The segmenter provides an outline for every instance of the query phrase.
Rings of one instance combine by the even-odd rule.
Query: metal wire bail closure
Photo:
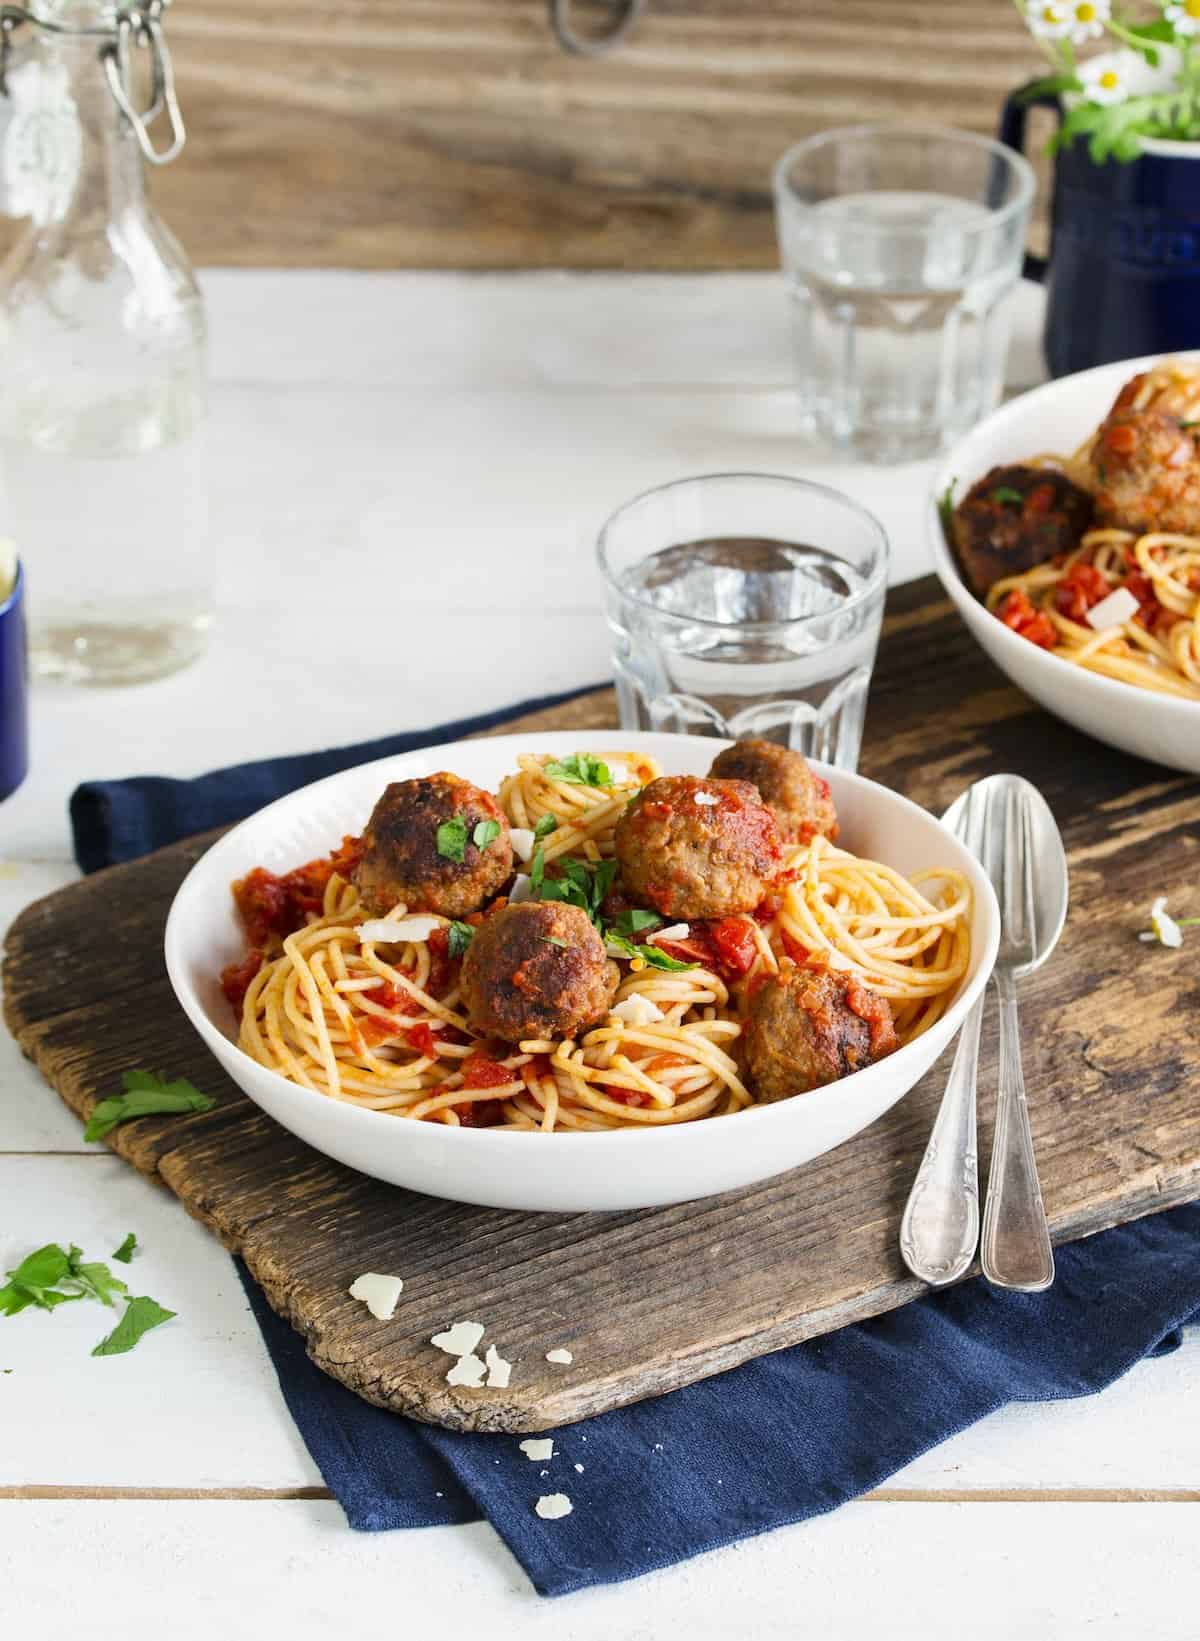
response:
[[[167,165],[178,156],[186,143],[186,132],[175,89],[173,65],[160,20],[165,0],[148,0],[145,4],[119,14],[116,23],[115,38],[101,49],[100,56],[113,98],[132,128],[139,147],[147,162],[156,166]],[[132,82],[132,47],[143,46],[150,50],[152,99],[146,108],[139,110],[133,105]],[[156,149],[150,127],[164,110],[168,120],[171,139],[166,149]]]

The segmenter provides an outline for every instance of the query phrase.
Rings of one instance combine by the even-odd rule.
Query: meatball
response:
[[[456,919],[477,910],[500,890],[513,873],[513,855],[508,822],[495,797],[450,773],[443,772],[389,785],[376,804],[363,835],[363,854],[353,876],[364,908],[370,915],[382,915],[398,904]],[[475,840],[479,823],[494,823],[500,830],[481,848]]]
[[[1158,531],[1200,534],[1200,467],[1195,436],[1178,416],[1162,408],[1135,409],[1130,402],[1142,379],[1138,376],[1123,390],[1092,442],[1090,457],[1097,484],[1095,507],[1097,524],[1128,529],[1141,533]]]
[[[561,902],[528,901],[503,907],[489,915],[475,933],[464,957],[461,975],[462,995],[473,1030],[515,1044],[524,1039],[573,1036],[607,1014],[617,988],[620,973],[607,957],[599,933],[582,908]]]
[[[750,997],[742,1040],[746,1071],[759,1101],[772,1102],[821,1087],[881,1059],[898,1047],[891,1010],[887,1000],[840,972],[784,965],[778,977],[764,980]]]
[[[983,598],[995,581],[1024,572],[1053,557],[1073,550],[1092,523],[1093,497],[1061,473],[1049,468],[1006,466],[993,468],[976,483],[953,511],[950,528],[951,543],[965,581],[977,597]]]
[[[720,753],[713,762],[709,774],[715,778],[745,781],[756,787],[764,803],[775,815],[781,836],[786,841],[808,843],[818,834],[834,840],[838,834],[838,822],[828,783],[814,773],[800,754],[780,744],[761,739],[750,739],[737,742]]]
[[[668,775],[651,781],[632,800],[617,823],[614,840],[625,892],[635,903],[650,906],[668,919],[716,917],[751,911],[758,906],[767,891],[767,880],[778,871],[783,854],[775,816],[760,800],[758,790],[746,781]]]

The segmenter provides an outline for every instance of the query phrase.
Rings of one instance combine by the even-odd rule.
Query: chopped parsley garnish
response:
[[[558,818],[551,813],[547,813],[538,820],[533,830],[535,840],[540,841],[555,831],[558,825]]]
[[[601,760],[584,751],[568,755],[560,760],[552,761],[544,766],[544,772],[549,778],[592,787],[607,787],[613,784],[610,768]]]
[[[955,508],[953,493],[956,479],[952,478],[948,483],[937,504],[939,517],[948,542],[951,538],[953,520]]]
[[[467,821],[459,814],[437,826],[436,845],[437,853],[443,858],[457,864],[464,861],[468,836]]]
[[[452,958],[460,958],[464,955],[472,940],[474,931],[471,926],[463,922],[455,920],[450,923],[448,933],[448,955]]]
[[[124,1092],[102,1100],[93,1109],[84,1131],[84,1141],[93,1142],[102,1139],[117,1125],[131,1119],[152,1115],[207,1111],[215,1105],[216,1101],[183,1078],[167,1082],[161,1074],[134,1071],[123,1074]]]
[[[148,1331],[173,1318],[177,1313],[164,1308],[151,1298],[139,1295],[129,1300],[126,1310],[113,1330],[90,1352],[94,1357],[126,1353],[132,1349]]]
[[[604,933],[605,943],[611,954],[630,960],[640,958],[650,967],[668,971],[682,971],[694,968],[696,964],[681,961],[672,957],[655,945],[635,943],[611,929]]]
[[[574,905],[582,909],[596,926],[600,926],[600,908],[611,887],[617,871],[617,861],[609,860],[592,864],[570,856],[561,857],[556,863],[562,875],[555,878],[546,878],[543,853],[539,848],[534,855],[534,868],[531,872],[531,883],[538,898]]]
[[[998,486],[990,492],[990,500],[999,505],[1023,505],[1025,499],[1021,492],[1010,486]]]
[[[540,937],[543,942],[564,949],[569,949],[569,942],[560,937],[551,935]]]
[[[650,927],[661,924],[662,920],[658,914],[648,910],[637,908],[619,913],[613,926],[618,933],[627,938],[635,935]]]
[[[89,1298],[114,1309],[119,1297],[127,1306],[113,1331],[92,1350],[92,1356],[122,1353],[132,1349],[145,1332],[176,1315],[146,1296],[129,1298],[127,1285],[113,1274],[106,1264],[85,1260],[79,1247],[72,1243],[67,1251],[57,1244],[48,1244],[28,1256],[16,1268],[7,1272],[7,1282],[0,1290],[0,1316],[13,1316],[32,1306],[49,1311],[62,1304]],[[128,1260],[137,1242],[134,1233],[129,1234],[113,1257]]]
[[[476,848],[482,852],[500,835],[500,826],[497,821],[489,819],[477,822],[472,835],[472,840]]]

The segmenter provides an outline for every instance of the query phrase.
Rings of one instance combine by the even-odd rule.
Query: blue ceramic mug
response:
[[[10,795],[21,783],[27,773],[28,739],[27,665],[24,615],[24,577],[22,568],[18,565],[16,579],[9,594],[0,603],[0,801]]]
[[[1200,143],[1151,141],[1136,161],[1095,163],[1089,156],[1086,142],[1078,140],[1055,156],[1049,258],[1026,257],[1025,274],[1048,286],[1044,345],[1047,364],[1054,377],[1126,358],[1200,348]],[[998,139],[1023,152],[1029,107],[1049,107],[1061,118],[1063,109],[1056,95],[1031,95],[1027,86],[1008,97],[1001,116]]]

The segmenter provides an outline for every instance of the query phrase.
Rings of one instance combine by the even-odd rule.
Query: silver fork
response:
[[[981,1244],[983,1274],[999,1286],[1038,1292],[1053,1283],[1055,1269],[1030,1128],[1021,1057],[1016,982],[1040,966],[1056,945],[1066,917],[1068,890],[1067,862],[1061,838],[1048,806],[1035,788],[1017,776],[996,776],[987,781],[988,823],[985,827],[983,863],[995,888],[1001,911],[1001,941],[993,975],[1000,1001],[1000,1066],[995,1129]]]

